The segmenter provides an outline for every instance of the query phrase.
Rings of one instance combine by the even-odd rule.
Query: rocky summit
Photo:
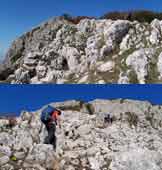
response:
[[[119,99],[117,100],[97,100],[87,103],[76,101],[68,101],[50,104],[62,110],[61,123],[61,128],[57,127],[56,135],[57,139],[57,146],[55,152],[52,145],[43,144],[44,139],[48,133],[40,120],[41,109],[35,112],[30,113],[26,111],[22,112],[20,117],[9,119],[0,119],[0,169],[3,170],[147,170],[162,170],[162,106],[158,105],[153,105],[149,102]],[[113,119],[112,124],[108,124],[104,122],[104,116],[109,113],[110,113]]]
[[[57,17],[46,22],[26,33],[14,41],[8,51],[2,65],[0,67],[0,82],[27,84],[26,83],[36,84],[47,83],[55,83],[59,84],[70,83],[96,83],[100,84],[111,83],[142,83],[162,83],[162,21],[155,19],[150,23],[141,23],[137,21],[101,19],[83,19],[78,23],[73,23],[62,17]]]

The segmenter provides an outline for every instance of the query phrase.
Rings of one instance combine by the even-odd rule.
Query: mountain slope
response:
[[[27,112],[22,112],[21,117],[17,118],[17,125],[12,128],[5,128],[6,120],[0,120],[1,129],[0,138],[0,166],[2,170],[12,169],[19,170],[19,169],[26,170],[30,169],[37,170],[53,169],[68,170],[77,170],[81,169],[92,170],[143,170],[158,170],[162,169],[162,111],[162,107],[157,105],[152,105],[148,102],[117,99],[119,100],[97,100],[87,103],[76,101],[68,101],[60,103],[53,103],[54,106],[61,109],[63,113],[61,118],[62,120],[62,125],[61,129],[57,128],[57,147],[56,152],[54,152],[52,146],[43,144],[43,141],[47,133],[44,127],[41,123],[39,117],[41,109],[31,114]],[[106,113],[111,113],[113,117],[113,124],[105,124],[103,120]],[[14,155],[18,160],[12,160]]]
[[[4,61],[3,68],[1,65],[0,80],[11,83],[61,83],[140,83],[161,83],[162,69],[161,59],[162,53],[161,40],[162,22],[156,19],[150,23],[140,23],[136,21],[131,22],[126,20],[115,20],[117,21],[102,19],[82,19],[79,23],[75,24],[63,18],[58,17],[40,25],[29,32],[26,33],[12,43]]]

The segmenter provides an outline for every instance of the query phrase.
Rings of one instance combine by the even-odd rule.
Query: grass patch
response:
[[[127,115],[127,120],[131,129],[133,126],[136,127],[137,127],[138,123],[138,116],[134,113],[128,112],[124,113]]]
[[[21,59],[22,54],[20,53],[19,53],[15,55],[11,58],[11,63],[14,64],[20,57]]]
[[[137,75],[134,70],[131,70],[128,75],[129,79],[129,81],[131,84],[135,84],[139,82],[138,81]]]
[[[101,78],[102,79],[106,82],[109,83],[115,83],[116,82],[117,84],[118,78],[120,72],[117,68],[112,72],[107,71],[109,72],[97,72],[98,74]]]
[[[84,104],[87,110],[90,115],[93,115],[95,111],[93,105],[89,103],[86,103]]]
[[[120,99],[120,104],[123,104],[125,100],[126,99]]]
[[[158,48],[156,51],[155,55],[151,60],[148,66],[148,76],[146,78],[146,83],[160,83],[161,82],[158,78],[160,74],[158,71],[157,65],[158,59],[159,56],[162,51],[162,48]]]
[[[147,115],[145,112],[146,118],[146,120],[149,121],[152,128],[157,129],[155,126],[154,121],[155,121],[154,118],[154,113],[149,113],[151,114],[147,113]],[[160,123],[160,122],[159,121],[159,123]]]
[[[115,61],[120,68],[121,71],[126,72],[129,68],[130,70],[130,67],[126,65],[126,61],[127,57],[135,51],[135,50],[136,49],[132,48],[130,49],[129,49],[123,52],[123,54],[119,56],[118,60]]]

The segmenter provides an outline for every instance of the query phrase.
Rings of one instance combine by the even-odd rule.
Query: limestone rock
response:
[[[126,62],[127,66],[131,66],[134,70],[136,72],[139,83],[144,84],[145,82],[145,78],[148,74],[148,70],[147,68],[149,63],[155,52],[153,49],[142,49],[135,51],[133,54],[129,55],[127,59],[126,58]]]
[[[151,25],[152,29],[150,37],[150,42],[154,45],[158,45],[160,42],[161,33],[162,27],[162,22],[156,19],[152,21]]]
[[[136,21],[131,22],[126,20],[122,20],[90,19],[83,19],[78,24],[74,24],[60,17],[57,17],[46,22],[26,33],[13,42],[7,53],[4,61],[0,66],[0,81],[15,84],[25,84],[29,83],[34,84],[41,84],[52,83],[56,84],[71,83],[121,83],[159,83],[161,80],[156,67],[158,64],[157,56],[162,52],[161,46],[162,42],[161,38],[162,26],[162,22],[156,19],[150,23],[140,23]],[[102,66],[97,65],[102,61]],[[99,69],[102,73],[96,73]]]
[[[33,161],[37,163],[37,164],[44,165],[45,168],[52,168],[55,166],[53,165],[55,158],[55,154],[53,150],[53,147],[49,145],[50,146],[43,144],[39,144],[37,145],[31,150],[26,158],[26,162],[27,162],[32,164],[33,162]]]
[[[51,105],[56,107],[62,111],[61,120],[61,129],[56,127],[57,146],[55,152],[52,145],[43,144],[44,140],[47,135],[47,131],[40,119],[41,110],[45,107],[31,113],[26,112],[22,112],[21,117],[16,118],[18,123],[13,127],[6,127],[1,129],[0,138],[0,166],[2,170],[15,169],[29,170],[62,169],[89,169],[98,170],[102,169],[109,170],[109,169],[116,170],[135,170],[133,169],[142,170],[146,169],[151,170],[160,170],[162,167],[162,139],[161,135],[162,129],[162,109],[161,105],[153,105],[146,101],[141,101],[124,99],[106,100],[96,99],[96,100],[86,103],[78,101],[69,101],[53,103]],[[111,115],[113,119],[113,124],[105,123],[104,119],[107,114]],[[0,125],[7,121],[4,117],[4,121],[0,121]]]
[[[133,150],[129,152],[125,153],[125,152],[115,157],[115,160],[113,160],[111,165],[110,168],[114,170],[124,170],[122,169],[129,170],[134,170],[132,169],[141,170],[147,169],[150,170],[160,170],[161,168],[161,162],[162,162],[161,158],[160,153],[152,151],[141,149],[136,149],[138,150]]]
[[[160,79],[162,76],[162,54],[161,52],[158,58],[158,63],[157,64],[158,70],[160,74]]]
[[[100,66],[98,69],[99,71],[104,72],[110,71],[115,67],[115,63],[111,61],[108,61],[108,62],[101,65]]]
[[[0,157],[0,166],[1,166],[9,162],[9,157],[7,156],[2,156],[4,157]]]

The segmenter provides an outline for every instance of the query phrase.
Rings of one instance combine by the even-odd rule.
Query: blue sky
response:
[[[7,113],[15,113],[17,116],[21,110],[27,110],[32,111],[36,110],[49,103],[53,102],[69,100],[74,99],[78,100],[89,101],[93,100],[97,98],[104,99],[112,99],[123,98],[127,99],[146,100],[151,102],[154,104],[162,104],[162,85],[0,85],[0,114],[1,116]]]
[[[95,16],[99,16],[103,15],[106,11],[121,10],[143,9],[147,9],[157,11],[162,11],[161,0],[1,0],[0,7],[0,20],[1,24],[0,33],[0,54],[6,50],[14,39],[19,36],[23,33],[29,30],[33,27],[50,18],[54,16],[58,16],[64,13],[69,13],[73,15],[82,15]]]

